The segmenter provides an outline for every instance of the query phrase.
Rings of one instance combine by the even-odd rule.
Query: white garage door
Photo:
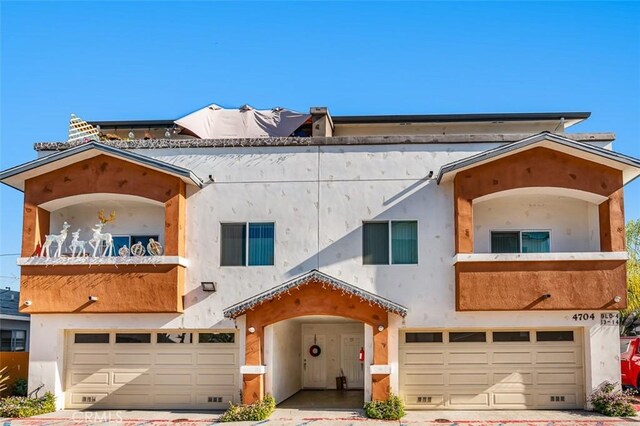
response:
[[[65,382],[66,408],[157,408],[172,409],[191,408],[214,409],[228,407],[228,401],[236,401],[240,392],[237,336],[234,332],[188,331],[118,331],[71,331],[67,333],[67,348]]]
[[[538,409],[582,408],[584,404],[584,392],[582,338],[580,330],[505,330],[485,331],[450,330],[446,331],[403,331],[400,335],[400,393],[408,408],[423,409]]]

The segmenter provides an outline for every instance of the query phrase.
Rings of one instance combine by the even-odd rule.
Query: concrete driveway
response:
[[[606,426],[633,425],[640,426],[640,418],[625,419],[604,417],[593,413],[582,411],[409,411],[403,421],[377,421],[364,418],[361,410],[346,410],[318,411],[278,408],[268,421],[258,422],[228,423],[238,425],[297,425],[304,426],[339,425],[360,425],[364,423],[383,425],[404,425],[497,426]],[[4,419],[0,421],[1,426],[28,426],[101,425],[136,426],[187,425],[200,426],[218,424],[219,412],[113,410],[103,411],[78,411],[67,410],[25,419]]]

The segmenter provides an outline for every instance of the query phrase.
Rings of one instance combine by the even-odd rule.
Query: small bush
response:
[[[15,396],[27,396],[28,388],[28,383],[26,379],[24,379],[20,378],[15,381],[13,385],[12,391],[12,395]]]
[[[636,411],[633,405],[633,393],[630,391],[623,391],[617,390],[615,384],[609,382],[605,382],[589,396],[589,400],[593,406],[595,411],[604,415],[614,417],[630,417],[636,415]]]
[[[5,398],[0,401],[0,417],[18,418],[27,417],[48,413],[56,411],[55,400],[55,396],[50,392],[46,392],[44,396],[39,398],[32,398],[20,396],[14,396]]]
[[[373,401],[365,403],[364,408],[367,417],[374,419],[395,420],[399,420],[405,415],[403,402],[398,396],[391,394],[386,400],[380,401]]]
[[[225,413],[221,416],[220,421],[223,422],[248,421],[260,421],[265,420],[272,414],[275,409],[275,401],[272,396],[267,395],[261,400],[249,405],[236,404],[230,403],[230,406]]]

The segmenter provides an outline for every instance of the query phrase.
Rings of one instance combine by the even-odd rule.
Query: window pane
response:
[[[439,343],[443,342],[443,334],[440,332],[409,332],[405,334],[405,343]]]
[[[139,242],[142,244],[145,250],[145,256],[150,256],[149,250],[148,250],[147,246],[151,238],[152,238],[156,241],[160,241],[157,235],[150,235],[148,236],[131,236],[131,245],[135,244]]]
[[[1,330],[0,333],[0,351],[10,352],[12,349],[12,331],[10,330]]]
[[[453,343],[464,342],[486,342],[486,332],[449,332],[449,342]]]
[[[187,344],[192,343],[192,333],[157,333],[157,343],[185,343]]]
[[[113,248],[114,246],[113,255],[115,256],[119,256],[119,250],[124,246],[125,246],[130,249],[130,237],[128,236],[113,236]],[[146,247],[145,245],[145,249],[146,251]]]
[[[151,343],[151,337],[150,333],[116,333],[116,343]]]
[[[400,221],[391,223],[392,231],[392,264],[418,264],[418,258],[417,225],[416,221]]]
[[[234,343],[235,339],[235,333],[199,333],[199,343]]]
[[[491,232],[491,249],[492,253],[520,253],[520,240],[519,232],[511,232],[497,231],[495,232]]]
[[[536,339],[541,342],[544,341],[573,341],[574,339],[573,331],[536,331]]]
[[[530,333],[526,331],[520,332],[515,331],[511,332],[493,332],[493,342],[530,342]]]
[[[376,223],[363,223],[363,264],[374,265],[389,264],[389,235],[388,222],[378,222]]]
[[[550,235],[548,231],[538,231],[534,232],[526,231],[522,231],[522,253],[546,253],[550,252]]]
[[[221,224],[221,266],[244,266],[246,263],[246,224]]]
[[[20,352],[24,352],[26,349],[26,331],[22,330],[15,330],[14,333],[14,342],[13,351]]]
[[[249,265],[274,265],[274,223],[251,223],[249,226]]]
[[[74,343],[81,343],[79,344],[88,343],[98,343],[100,344],[105,343],[109,343],[109,333],[76,333],[74,336]]]

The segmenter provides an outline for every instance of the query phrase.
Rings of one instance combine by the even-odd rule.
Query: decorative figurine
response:
[[[95,228],[92,228],[93,234],[93,239],[89,240],[89,244],[93,249],[93,257],[98,257],[98,250],[102,241],[106,243],[105,251],[100,256],[107,256],[107,253],[112,254],[113,250],[113,241],[112,234],[108,233],[102,233],[102,229],[105,223],[99,223],[95,224]]]
[[[131,250],[130,250],[132,255],[140,257],[140,256],[144,256],[145,252],[145,249],[141,242],[137,242],[131,246]]]
[[[57,242],[57,249],[52,257],[60,257],[63,244],[67,237],[67,231],[70,226],[66,221],[63,223],[63,227],[59,235],[46,235],[44,243],[40,255],[43,256],[50,257],[50,247],[53,242]]]
[[[81,257],[79,256],[85,257],[86,253],[85,247],[86,241],[79,240],[80,229],[76,230],[78,231],[72,233],[73,238],[69,247],[71,251],[71,256],[74,257]],[[76,256],[76,249],[78,249],[78,252]]]
[[[121,257],[128,257],[130,254],[129,248],[125,245],[126,246],[122,246],[118,251],[118,255]]]
[[[152,238],[150,238],[149,242],[147,245],[147,251],[150,255],[154,256],[158,256],[162,255],[163,249],[162,245],[157,241],[156,241]]]

